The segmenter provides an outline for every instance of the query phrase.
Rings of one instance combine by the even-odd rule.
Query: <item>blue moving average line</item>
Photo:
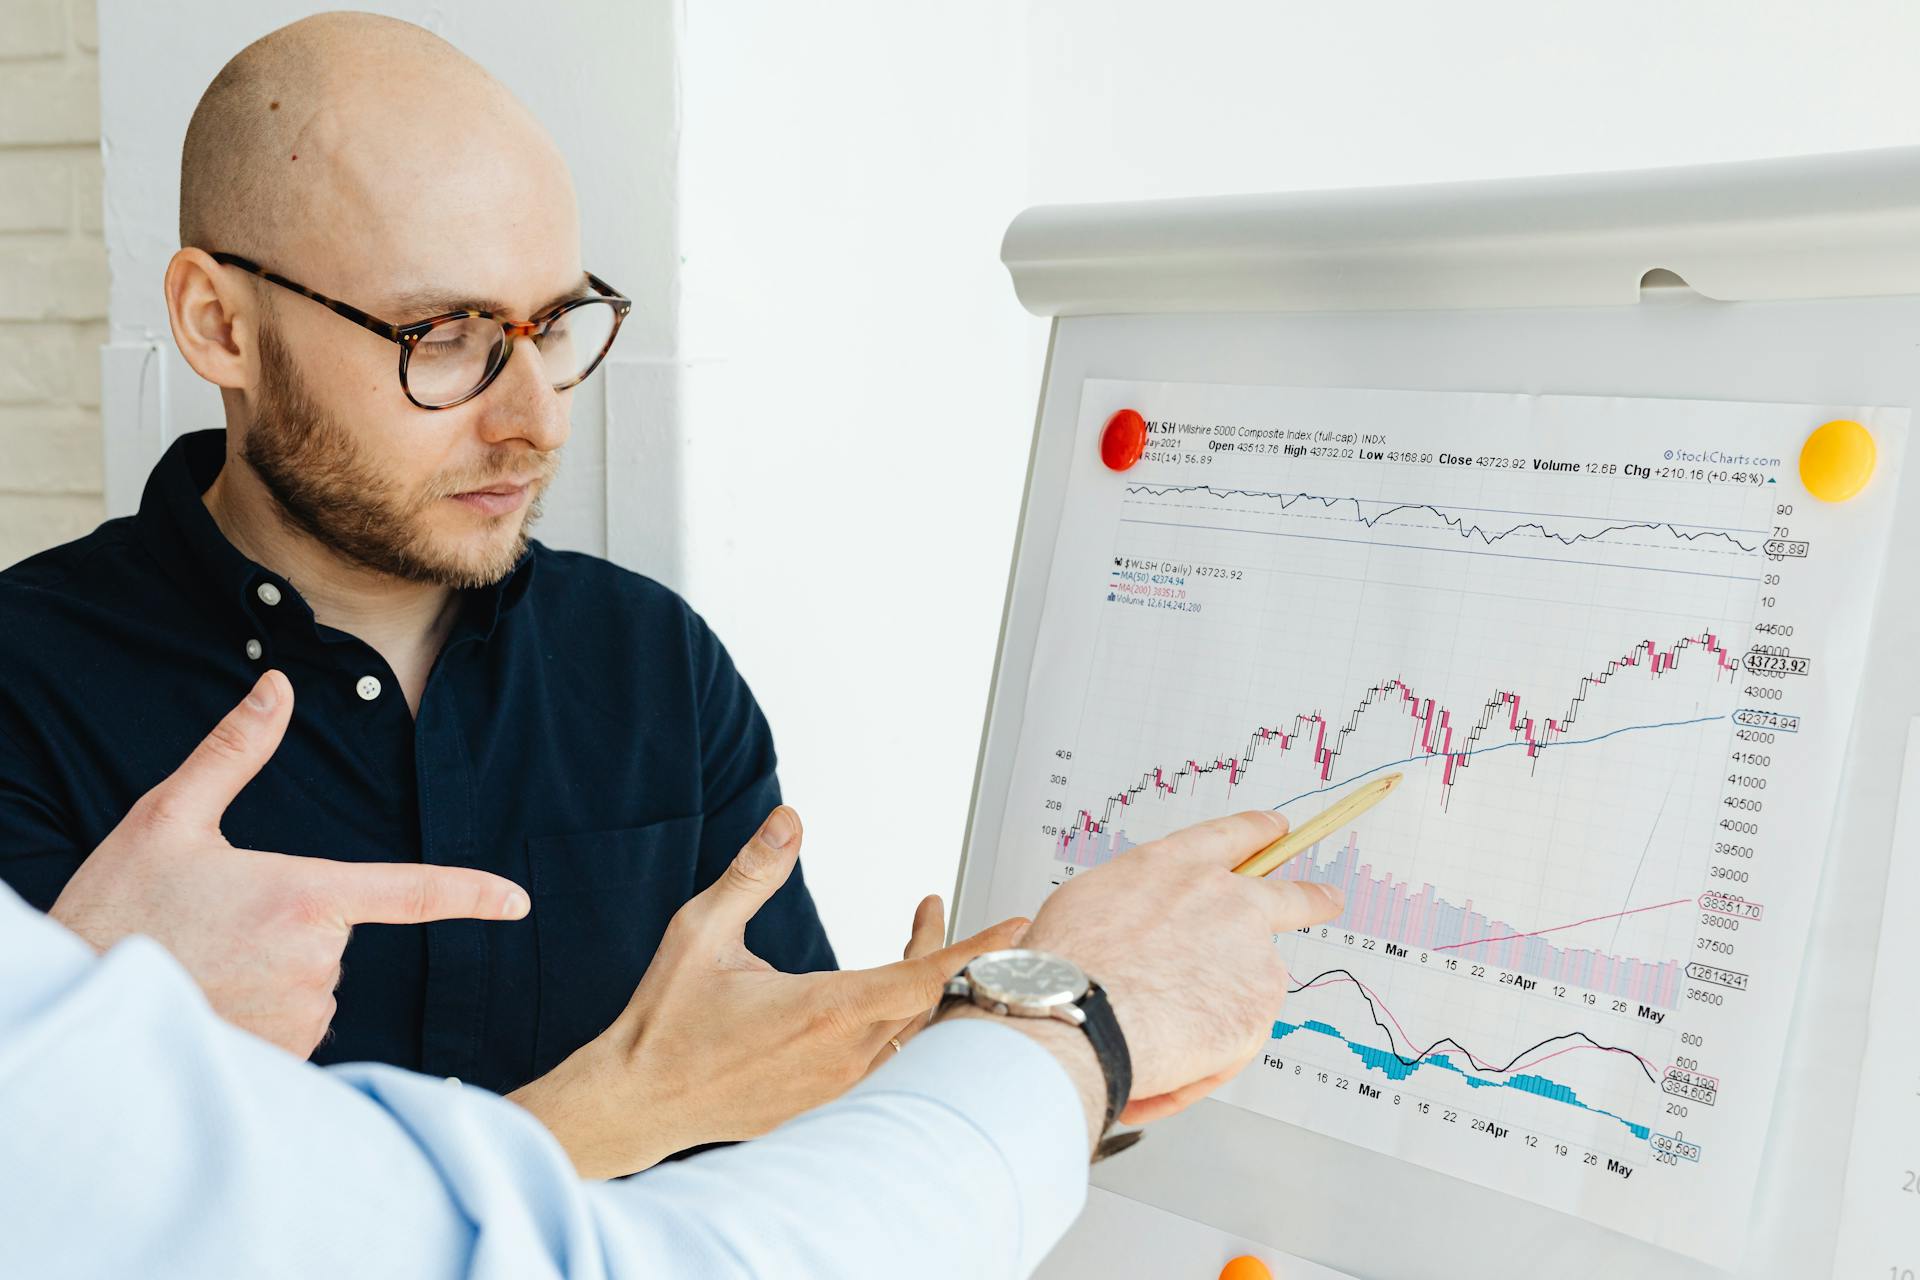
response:
[[[1571,1088],[1536,1074],[1523,1072],[1502,1080],[1493,1080],[1471,1074],[1455,1064],[1449,1054],[1436,1054],[1408,1064],[1391,1052],[1350,1040],[1334,1026],[1317,1020],[1308,1020],[1302,1023],[1277,1021],[1273,1024],[1272,1039],[1278,1041],[1295,1032],[1308,1031],[1341,1041],[1369,1070],[1378,1071],[1397,1082],[1405,1079],[1426,1066],[1453,1072],[1461,1076],[1471,1088],[1509,1088],[1610,1118],[1621,1124],[1636,1138],[1645,1141],[1650,1137],[1650,1128],[1582,1101]]]
[[[1537,521],[1528,521],[1494,532],[1431,504],[1366,500],[1388,504],[1373,517],[1366,516],[1360,498],[1299,492],[1287,493],[1234,488],[1221,489],[1207,484],[1168,485],[1135,484],[1126,487],[1126,493],[1159,496],[1182,493],[1203,493],[1216,498],[1239,496],[1261,499],[1276,499],[1282,512],[1303,500],[1319,503],[1324,510],[1346,502],[1354,505],[1354,521],[1369,529],[1401,511],[1429,512],[1464,539],[1478,538],[1487,547],[1515,534],[1530,531],[1565,546],[1602,539],[1613,533],[1641,530],[1664,531],[1679,540],[1690,542],[1710,538],[1721,538],[1744,553],[1755,553],[1760,547],[1741,542],[1729,530],[1661,521],[1615,523],[1592,533],[1556,534]],[[1499,512],[1494,509],[1459,508],[1463,510],[1494,511],[1499,514],[1531,515],[1543,513]],[[1606,517],[1561,516],[1565,519],[1599,520]]]
[[[1455,753],[1427,752],[1380,764],[1322,787],[1303,792],[1282,801],[1272,807],[1277,810],[1306,798],[1347,787],[1355,782],[1387,769],[1428,760],[1443,759],[1447,754],[1475,756],[1529,745],[1524,740],[1496,744]],[[1539,756],[1560,748],[1597,743],[1622,734],[1644,731],[1684,727],[1727,719],[1723,713],[1675,721],[1624,726],[1592,737],[1576,739],[1561,739],[1536,745]]]

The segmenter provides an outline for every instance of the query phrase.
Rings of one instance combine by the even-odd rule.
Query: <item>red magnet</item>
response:
[[[1104,463],[1110,470],[1121,471],[1131,468],[1142,457],[1147,441],[1147,425],[1141,414],[1131,409],[1123,409],[1114,414],[1107,423],[1101,438],[1101,456]]]

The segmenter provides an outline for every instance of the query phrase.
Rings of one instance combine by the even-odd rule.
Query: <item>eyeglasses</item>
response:
[[[607,354],[632,302],[590,272],[585,276],[596,295],[567,299],[521,323],[483,311],[460,309],[406,325],[398,325],[321,294],[238,255],[215,251],[210,256],[217,262],[240,269],[314,301],[400,346],[399,377],[406,398],[419,409],[434,410],[453,408],[481,394],[505,368],[517,337],[532,337],[548,370],[561,375],[551,384],[556,391],[569,389],[587,378]]]

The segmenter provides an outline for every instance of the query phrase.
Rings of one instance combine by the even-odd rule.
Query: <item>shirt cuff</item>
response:
[[[993,1019],[962,1019],[939,1023],[915,1035],[895,1058],[852,1089],[849,1097],[865,1093],[911,1094],[939,1102],[978,1129],[1004,1161],[1012,1186],[1013,1202],[1021,1207],[1018,1275],[1029,1275],[1064,1234],[1085,1204],[1089,1172],[1086,1117],[1079,1091],[1057,1059],[1033,1039]]]

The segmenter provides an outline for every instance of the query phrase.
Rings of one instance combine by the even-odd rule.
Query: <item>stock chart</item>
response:
[[[1886,485],[1843,507],[1817,503],[1794,480],[1798,444],[1825,419],[1871,412],[1840,406],[1089,381],[1022,717],[991,900],[996,912],[1031,912],[1053,887],[1196,820],[1247,808],[1279,808],[1301,819],[1383,770],[1407,774],[1393,798],[1274,874],[1341,886],[1342,918],[1276,939],[1293,979],[1264,1052],[1221,1093],[1230,1102],[1712,1260],[1732,1256],[1749,1211],[1864,653],[1888,519]],[[1096,438],[1109,413],[1124,405],[1148,420],[1146,456],[1123,474],[1101,467]]]

